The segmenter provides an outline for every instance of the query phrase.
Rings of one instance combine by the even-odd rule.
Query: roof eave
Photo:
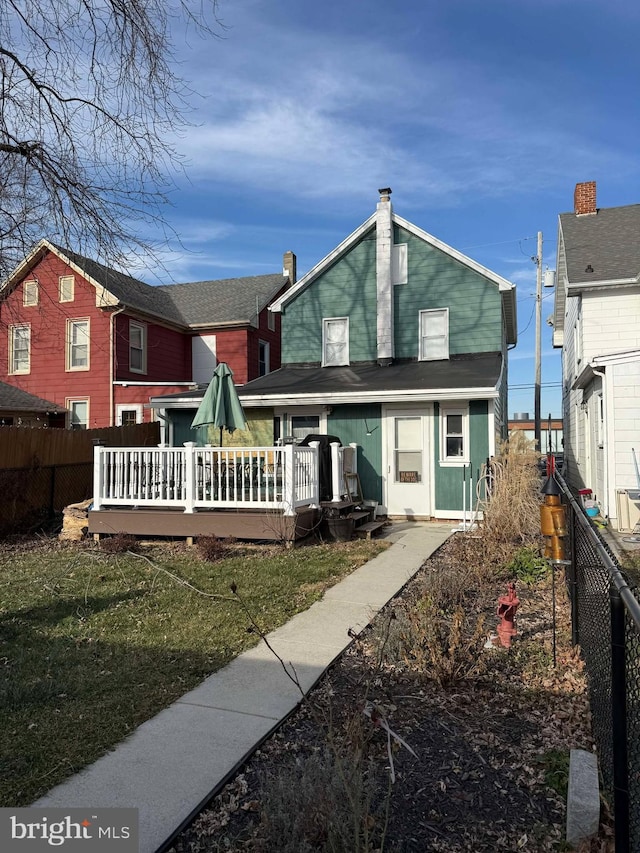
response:
[[[640,284],[640,275],[634,277],[617,279],[609,279],[593,281],[567,281],[567,295],[574,295],[584,291],[608,288],[613,287],[632,287]]]
[[[334,405],[342,403],[357,404],[380,403],[427,402],[440,402],[444,400],[459,401],[467,400],[496,399],[500,394],[495,386],[453,389],[449,387],[427,390],[419,388],[400,391],[391,389],[382,391],[356,392],[352,391],[319,393],[311,394],[307,392],[298,394],[286,393],[279,393],[259,395],[239,395],[243,406],[263,407],[309,405]]]

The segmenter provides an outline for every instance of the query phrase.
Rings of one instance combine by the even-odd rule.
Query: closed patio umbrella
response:
[[[211,380],[200,405],[191,424],[192,429],[201,426],[212,425],[220,428],[220,445],[222,445],[222,433],[224,428],[231,433],[236,429],[246,429],[246,419],[234,385],[232,372],[226,363],[222,362],[215,369]]]

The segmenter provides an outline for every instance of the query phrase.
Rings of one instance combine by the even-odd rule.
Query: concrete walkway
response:
[[[140,853],[154,853],[209,799],[213,790],[236,770],[260,742],[270,734],[299,703],[302,695],[262,641],[143,725],[109,753],[32,804],[36,807],[131,807],[139,809]],[[300,686],[307,692],[351,642],[348,629],[359,633],[451,534],[451,524],[404,524],[392,527],[387,537],[393,546],[328,590],[323,598],[266,637],[281,659],[294,667]]]

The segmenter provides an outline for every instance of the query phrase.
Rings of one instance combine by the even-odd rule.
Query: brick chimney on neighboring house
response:
[[[596,200],[596,181],[590,181],[576,184],[574,195],[574,211],[576,215],[594,214],[597,213]]]
[[[283,256],[283,276],[284,276],[289,278],[289,287],[296,283],[297,277],[297,259],[295,254],[291,251],[286,251]]]

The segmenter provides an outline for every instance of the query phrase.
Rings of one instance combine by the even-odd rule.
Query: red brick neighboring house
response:
[[[153,286],[43,240],[0,287],[0,381],[49,402],[66,411],[66,427],[95,428],[150,420],[154,416],[148,405],[150,396],[179,392],[208,382],[218,361],[228,362],[239,385],[280,367],[280,317],[267,312],[267,306],[295,278],[295,257],[288,253],[287,271],[267,275],[159,286]]]

